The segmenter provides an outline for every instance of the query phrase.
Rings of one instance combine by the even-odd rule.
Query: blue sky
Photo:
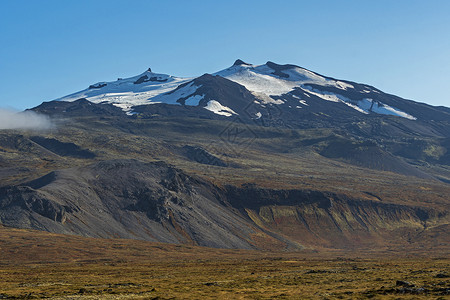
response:
[[[179,76],[195,76],[218,71],[229,66],[238,58],[253,64],[262,64],[269,60],[278,63],[296,64],[327,76],[370,84],[382,90],[405,98],[436,105],[450,106],[450,94],[446,92],[450,79],[450,1],[381,0],[299,1],[280,0],[234,1],[175,1],[120,1],[0,0],[0,107],[29,108],[85,88],[92,83],[137,75],[150,67],[156,72]]]

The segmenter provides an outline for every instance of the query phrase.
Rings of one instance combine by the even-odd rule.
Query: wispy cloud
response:
[[[0,108],[0,129],[29,129],[40,130],[49,129],[53,126],[48,116],[36,113],[37,112],[29,111],[19,112],[11,110]]]

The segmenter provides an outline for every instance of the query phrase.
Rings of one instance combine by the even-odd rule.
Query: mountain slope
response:
[[[180,243],[222,248],[261,249],[300,249],[305,246],[352,249],[362,247],[388,245],[394,241],[400,232],[414,233],[419,229],[424,230],[426,224],[441,223],[445,217],[442,213],[431,208],[397,205],[357,199],[333,193],[307,190],[283,190],[263,189],[252,186],[235,187],[231,186],[220,188],[199,178],[193,177],[162,162],[145,163],[134,160],[114,160],[101,162],[82,167],[55,171],[35,180],[18,185],[0,188],[0,222],[6,226],[43,230],[51,232],[108,238],[131,238],[170,243]]]
[[[251,248],[251,244],[238,236],[248,236],[253,230],[244,220],[234,213],[222,207],[215,198],[213,188],[206,183],[187,176],[183,173],[162,163],[145,164],[135,161],[118,160],[101,162],[85,168],[56,171],[22,186],[3,188],[1,193],[1,223],[9,226],[38,229],[53,232],[77,234],[96,237],[113,237],[134,238],[173,243],[198,244],[211,247],[234,248]]]

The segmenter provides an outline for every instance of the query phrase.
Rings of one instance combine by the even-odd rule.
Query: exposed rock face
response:
[[[15,227],[26,228],[47,229],[42,224],[31,218],[27,218],[27,212],[31,211],[38,215],[56,223],[64,224],[66,219],[66,212],[72,212],[72,208],[67,206],[62,205],[57,202],[48,199],[45,194],[38,193],[30,187],[24,186],[17,187],[11,187],[0,189],[0,205],[3,209],[7,209],[17,213],[14,217],[14,213],[10,213],[4,223]]]
[[[314,244],[334,248],[351,248],[355,246],[367,246],[385,243],[387,239],[392,238],[396,239],[398,233],[423,228],[428,221],[438,219],[440,214],[435,211],[416,207],[389,204],[371,201],[361,201],[344,195],[326,192],[303,190],[279,190],[263,189],[253,186],[247,186],[243,188],[227,186],[227,199],[234,207],[238,208],[257,224],[264,228],[270,228],[276,232],[281,232],[291,240],[308,245]],[[400,237],[399,241],[406,237]]]
[[[303,190],[282,190],[262,189],[252,185],[240,187],[230,186],[219,188],[201,179],[191,176],[163,162],[144,163],[134,160],[113,160],[100,162],[89,166],[52,172],[36,180],[17,186],[8,186],[0,189],[0,223],[9,226],[38,229],[59,233],[79,234],[84,236],[133,238],[173,243],[182,243],[224,248],[295,249],[310,245],[341,248],[387,244],[401,232],[414,232],[418,229],[423,229],[427,222],[432,222],[445,217],[430,209],[363,201],[332,193]]]

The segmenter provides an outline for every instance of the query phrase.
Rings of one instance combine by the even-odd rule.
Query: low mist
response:
[[[48,116],[36,113],[37,112],[29,111],[19,112],[11,110],[0,108],[0,129],[24,129],[43,130],[52,128],[52,123]]]

